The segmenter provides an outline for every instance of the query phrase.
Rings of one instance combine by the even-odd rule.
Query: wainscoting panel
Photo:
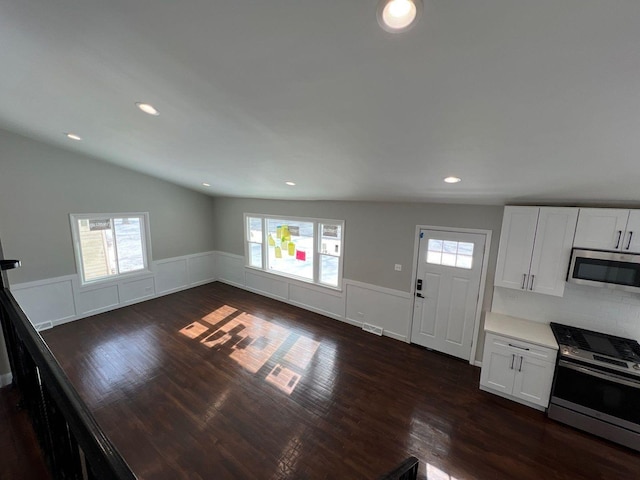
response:
[[[245,267],[244,257],[223,252],[207,252],[186,256],[160,260],[153,263],[151,273],[145,276],[120,279],[90,287],[81,288],[76,275],[14,285],[10,288],[31,322],[40,330],[98,313],[217,280],[358,326],[366,323],[383,328],[383,334],[399,340],[408,341],[411,307],[411,297],[408,293],[345,279],[341,292],[267,273]]]
[[[188,264],[188,269],[189,275],[188,279],[191,286],[201,284],[212,282],[215,278],[215,253],[206,253],[208,254],[190,256],[187,260]]]
[[[146,277],[148,278],[139,279],[123,282],[119,285],[119,297],[121,303],[129,303],[144,300],[142,299],[154,297],[155,293],[154,277]]]
[[[159,294],[177,291],[188,286],[189,285],[188,264],[186,258],[182,258],[178,259],[164,260],[155,263],[156,284]]]
[[[66,276],[49,280],[30,282],[12,286],[11,291],[25,313],[34,325],[41,324],[47,322],[51,327],[51,322],[62,321],[75,318],[76,314],[74,300],[73,276]]]
[[[411,318],[411,296],[407,293],[368,285],[357,282],[349,281],[346,285],[346,318],[352,322],[366,323],[383,328],[385,334],[398,340],[409,341],[409,329]]]
[[[75,292],[76,308],[76,312],[82,316],[96,313],[117,307],[120,304],[117,285],[109,285],[107,286],[93,288],[90,290],[83,290]]]
[[[216,260],[217,278],[225,283],[243,288],[246,286],[245,283],[244,273],[245,269],[244,262],[244,257],[222,252],[217,252]]]
[[[312,311],[316,312],[353,325],[361,327],[364,322],[383,328],[383,335],[403,341],[409,341],[409,329],[411,318],[412,297],[409,293],[345,279],[342,293],[329,289],[245,267],[244,257],[223,252],[216,252],[216,264],[219,281],[226,283]]]
[[[81,287],[77,274],[13,285],[10,288],[17,301],[37,330],[43,330],[64,323],[99,313],[213,281],[216,279],[215,264],[216,252],[206,252],[153,262],[151,272],[141,276],[126,277],[90,286]]]
[[[250,290],[277,299],[286,301],[288,297],[289,286],[286,280],[281,280],[272,275],[265,276],[248,269],[245,273],[246,288]]]
[[[344,296],[342,292],[330,293],[326,293],[313,288],[300,285],[292,284],[289,290],[289,299],[291,304],[305,308],[330,316],[344,318],[345,308]]]

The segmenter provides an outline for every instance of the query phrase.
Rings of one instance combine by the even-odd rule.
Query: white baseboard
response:
[[[10,373],[6,373],[8,374],[4,374],[0,375],[0,388],[11,384],[12,382],[12,374]]]

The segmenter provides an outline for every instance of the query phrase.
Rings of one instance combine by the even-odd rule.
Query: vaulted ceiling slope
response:
[[[396,35],[383,31],[376,22],[376,0],[253,0],[159,2],[155,0],[4,0],[0,5],[0,127],[84,153],[215,195],[302,199],[414,200],[498,204],[509,201],[626,203],[640,200],[640,2],[636,0],[425,0],[421,21],[411,31]],[[151,103],[161,112],[159,117],[148,117],[133,106],[136,100]],[[462,176],[462,182],[450,186],[441,180],[448,175]],[[84,138],[79,143],[68,139],[62,133],[73,132]]]

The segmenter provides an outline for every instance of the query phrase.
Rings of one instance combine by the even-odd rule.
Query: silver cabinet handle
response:
[[[513,369],[515,360],[515,354],[512,354],[512,359],[510,369],[514,370]]]
[[[619,248],[622,235],[622,232],[623,231],[619,230],[616,244],[614,248],[617,249]]]
[[[530,274],[530,281],[529,290],[533,291],[533,288],[535,276],[533,273],[531,276]]]
[[[518,372],[521,372],[522,370],[523,361],[523,357],[521,355],[520,358],[520,363],[519,367]]]
[[[523,279],[521,289],[523,289],[524,291],[525,287],[527,274],[525,274],[527,273],[523,274]]]
[[[631,231],[630,230],[629,235],[628,242],[626,248],[627,251],[628,249],[629,251],[632,238],[633,232]]]

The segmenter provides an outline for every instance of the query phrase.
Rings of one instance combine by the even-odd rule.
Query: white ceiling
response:
[[[640,0],[426,0],[421,22],[407,34],[388,34],[376,24],[376,0],[180,0],[3,0],[0,4],[0,127],[213,194],[268,198],[388,200],[418,200],[499,204],[504,202],[623,203],[640,201]],[[160,117],[147,116],[134,107],[136,101],[150,102],[160,110]],[[81,143],[66,139],[62,133],[72,131],[85,138]],[[450,174],[464,179],[454,186],[441,182]],[[298,182],[296,188],[284,185],[287,180]]]

